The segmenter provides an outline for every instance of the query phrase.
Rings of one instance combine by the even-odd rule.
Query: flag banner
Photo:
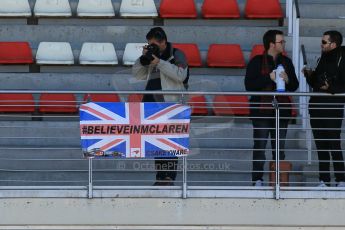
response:
[[[191,110],[189,106],[172,103],[93,103],[91,102],[80,106],[80,124],[81,144],[83,151],[85,157],[108,158],[134,158],[175,157],[186,156],[189,152],[189,135]]]

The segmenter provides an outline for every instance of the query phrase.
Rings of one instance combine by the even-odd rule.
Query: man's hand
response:
[[[287,85],[289,81],[289,79],[287,74],[284,70],[283,73],[282,71],[279,77],[281,77]]]
[[[157,65],[160,61],[160,60],[157,56],[153,55],[151,56],[154,58],[151,62],[151,65]]]
[[[288,76],[284,70],[283,72],[281,72],[280,76],[277,76],[283,79],[286,84],[288,84],[289,80]],[[270,74],[270,79],[275,82],[276,80],[276,71],[272,71]]]
[[[312,75],[313,71],[311,68],[304,67],[301,72],[302,72],[305,77],[310,77]]]
[[[326,80],[324,85],[319,88],[323,90],[328,90],[329,86],[328,82]]]
[[[274,71],[273,70],[270,74],[270,79],[275,82],[276,76],[276,72]]]
[[[147,53],[148,49],[147,50],[147,45],[143,46],[142,56],[143,55],[145,55]]]

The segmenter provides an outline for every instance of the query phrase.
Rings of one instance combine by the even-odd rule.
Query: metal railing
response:
[[[312,150],[312,132],[310,126],[310,122],[307,122],[310,120],[309,115],[307,108],[302,108],[304,107],[300,106],[301,115],[303,118],[302,126],[306,131],[306,135],[307,139],[306,143],[308,151],[308,162],[309,166],[311,164]],[[305,47],[304,45],[301,45],[299,62],[299,66],[298,70],[302,70],[303,68],[307,66],[307,59]],[[299,71],[298,76],[299,74],[299,81],[300,83],[299,87],[300,91],[306,92],[310,92],[310,88],[307,83],[302,71]],[[310,97],[300,97],[300,101],[299,99],[301,105],[307,105],[309,98]]]
[[[296,24],[297,21],[296,20],[300,18],[299,0],[287,0],[286,3],[286,17],[288,21],[288,34],[291,35],[292,35],[295,30],[295,29],[299,29],[299,24]],[[297,27],[298,27],[298,28],[294,28]]]
[[[265,152],[267,160],[255,160],[264,162],[264,187],[255,187],[251,178],[253,159],[253,149],[253,130],[248,104],[240,102],[213,101],[215,95],[234,96],[245,96],[262,95],[274,97],[290,96],[299,102],[290,104],[297,110],[307,109],[307,104],[301,105],[298,98],[312,96],[331,96],[327,94],[317,93],[235,92],[168,92],[172,94],[185,94],[184,103],[188,103],[187,96],[204,95],[207,99],[206,105],[197,104],[197,108],[207,108],[207,114],[191,117],[191,151],[189,156],[179,159],[171,169],[157,168],[153,159],[84,159],[80,146],[78,114],[43,114],[39,113],[29,114],[2,113],[0,117],[0,156],[1,160],[0,175],[0,196],[6,197],[16,196],[21,197],[25,196],[54,197],[58,196],[95,197],[220,197],[244,197],[281,198],[301,197],[308,198],[320,197],[329,198],[345,198],[342,188],[333,187],[323,188],[315,187],[318,183],[316,164],[318,163],[315,148],[309,148],[306,143],[314,140],[305,133],[311,131],[310,126],[303,127],[305,120],[309,123],[309,118],[297,114],[293,117],[288,117],[291,121],[284,139],[285,147],[280,146],[280,129],[275,129],[275,134],[271,136],[277,145],[261,149]],[[178,172],[173,186],[152,186],[155,181],[155,174],[157,170]],[[158,94],[154,91],[50,91],[47,93],[75,93],[79,99],[86,93],[115,93],[124,97],[130,93],[141,94],[149,93]],[[274,105],[275,113],[270,117],[278,128],[281,119],[287,118],[284,112],[286,103],[275,101]],[[35,95],[48,92],[38,91],[0,91],[0,93],[31,93]],[[279,159],[278,152],[284,150],[287,160],[273,160],[271,153],[275,153],[275,159]],[[281,162],[292,163],[292,169],[281,168]],[[263,109],[262,104],[252,104],[252,108]],[[272,109],[272,103],[268,102],[263,106]],[[81,98],[77,104],[84,102]],[[264,130],[268,127],[256,128]],[[196,109],[196,104],[191,105]],[[289,175],[289,181],[285,180]]]
[[[296,70],[299,70],[300,58],[300,18],[299,1],[297,0],[287,0],[286,3],[286,13],[288,21],[288,35],[293,37],[292,38],[292,60]]]

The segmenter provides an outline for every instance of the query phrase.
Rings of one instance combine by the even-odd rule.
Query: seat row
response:
[[[245,64],[244,56],[239,44],[211,44],[209,47],[207,57],[207,67],[221,67],[244,68]],[[70,65],[74,64],[74,55],[70,44],[66,42],[41,42],[36,53],[36,63],[40,65]],[[82,46],[79,57],[79,63],[82,65],[118,65],[118,60],[117,56],[113,43],[84,43]],[[0,64],[30,64],[34,63],[32,51],[28,42],[0,42]],[[200,52],[197,44],[180,44],[173,44],[173,46],[182,50],[185,54],[187,58],[189,66],[194,67],[202,67],[202,62]],[[141,56],[143,47],[147,43],[127,43],[123,55],[123,65],[133,65],[135,61]],[[262,54],[264,50],[262,45],[254,45],[251,53],[250,58],[258,54]]]
[[[38,103],[38,112],[43,113],[78,113],[78,104],[74,94],[49,94],[41,94]],[[213,102],[213,113],[216,115],[241,115],[245,116],[249,115],[249,109],[248,98],[245,96],[223,96],[219,95],[214,97]],[[32,94],[0,94],[0,112],[5,113],[35,113],[35,102]],[[192,108],[192,115],[208,115],[208,108],[206,98],[202,95],[198,95],[194,96],[191,96],[188,103]],[[85,94],[82,103],[91,102],[121,102],[120,97],[116,94]],[[126,102],[141,102],[143,95],[132,94],[128,96]]]
[[[174,18],[197,18],[197,10],[194,0],[161,0],[158,14],[154,0],[122,0],[119,13],[121,17],[149,17]],[[260,0],[247,0],[244,12],[245,17],[249,19],[262,18],[270,18],[277,19],[284,18],[279,0],[265,0],[265,4]],[[203,0],[202,13],[203,18],[240,18],[240,11],[236,0]],[[72,12],[69,0],[36,0],[33,12],[35,17],[72,17]],[[115,13],[113,5],[111,0],[79,0],[76,15],[79,17],[114,17]],[[32,16],[31,9],[28,0],[0,0],[0,17],[28,17]]]

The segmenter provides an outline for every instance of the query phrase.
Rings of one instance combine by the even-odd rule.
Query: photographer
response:
[[[331,97],[311,96],[309,103],[310,122],[314,138],[318,153],[320,178],[320,187],[330,186],[331,177],[330,176],[330,153],[332,157],[336,181],[338,187],[345,187],[344,168],[344,164],[341,146],[341,141],[340,136],[344,110],[344,97]],[[341,47],[343,37],[338,31],[328,31],[323,34],[321,45],[322,54],[314,71],[306,68],[302,70],[308,83],[312,87],[313,92],[338,93],[345,93],[345,47]]]
[[[134,63],[132,70],[133,75],[138,79],[143,80],[147,80],[147,82],[145,90],[176,90],[180,91],[188,89],[189,72],[186,58],[183,52],[173,47],[171,43],[167,41],[167,37],[165,31],[160,27],[153,28],[147,33],[146,38],[149,44],[143,48],[143,55]],[[155,160],[155,166],[157,171],[156,178],[156,183],[153,185],[174,185],[173,181],[175,180],[177,172],[177,159],[175,156],[170,158],[161,158],[161,160]],[[145,94],[143,98],[143,102],[180,102],[181,98],[179,95],[158,94],[152,95]],[[168,172],[161,169],[169,170]]]

